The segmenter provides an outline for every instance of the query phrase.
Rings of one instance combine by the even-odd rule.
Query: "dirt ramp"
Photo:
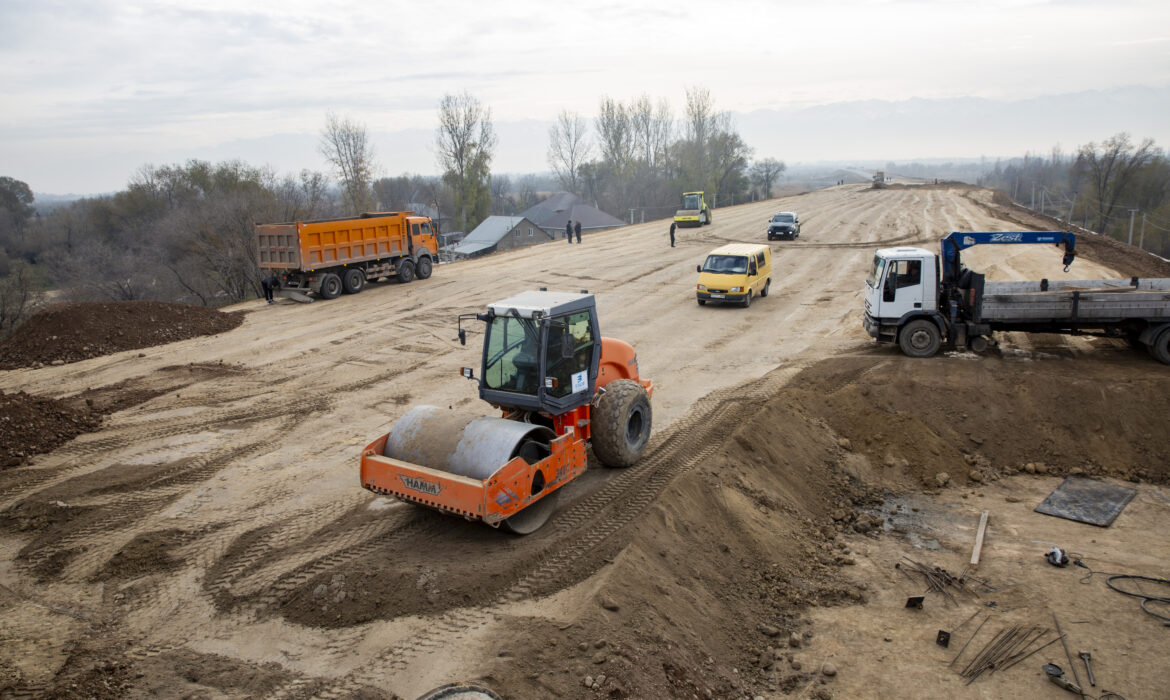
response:
[[[218,334],[235,328],[243,322],[242,313],[223,313],[210,308],[154,301],[128,301],[124,302],[70,302],[53,305],[33,315],[0,345],[0,370],[69,363],[122,351],[156,346],[200,336]]]

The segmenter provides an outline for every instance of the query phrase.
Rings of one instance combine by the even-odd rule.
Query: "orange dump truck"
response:
[[[280,278],[283,292],[313,292],[326,299],[334,299],[342,293],[356,294],[362,291],[366,282],[393,275],[405,284],[416,278],[425,279],[431,275],[438,251],[437,232],[431,219],[408,212],[367,212],[356,218],[255,225],[259,267],[273,272]]]

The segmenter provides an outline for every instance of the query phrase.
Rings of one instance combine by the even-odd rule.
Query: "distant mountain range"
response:
[[[795,165],[927,160],[1018,157],[1027,152],[1046,155],[1058,144],[1067,155],[1080,145],[1127,131],[1137,140],[1151,136],[1164,148],[1170,145],[1170,87],[1134,86],[1045,96],[1022,100],[995,100],[972,97],[948,99],[872,100],[834,103],[804,108],[733,113],[735,124],[758,158],[773,157]],[[67,168],[96,182],[126,181],[142,164],[180,163],[192,158],[216,161],[238,158],[254,165],[270,165],[277,173],[296,172],[304,168],[324,170],[316,133],[276,134],[264,138],[228,141],[211,148],[110,154],[78,163],[68,152],[43,154],[36,167],[46,175]],[[495,172],[514,173],[548,171],[546,159],[550,121],[524,120],[495,123],[499,141],[493,164]],[[370,136],[384,175],[437,173],[433,130],[423,129],[383,132],[371,129]],[[36,190],[40,182],[32,174],[22,178],[18,167],[10,175],[26,181]]]

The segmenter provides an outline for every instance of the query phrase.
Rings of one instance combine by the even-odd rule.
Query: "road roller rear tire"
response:
[[[515,514],[501,523],[500,528],[509,533],[522,536],[534,532],[545,524],[557,508],[560,491],[558,490],[549,494]]]
[[[629,467],[638,461],[650,437],[652,421],[652,412],[649,398],[644,387],[636,381],[620,378],[607,384],[592,418],[592,445],[595,456],[606,466],[616,468]]]

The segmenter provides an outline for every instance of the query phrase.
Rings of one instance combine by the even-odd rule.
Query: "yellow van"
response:
[[[745,307],[750,306],[753,296],[766,297],[769,291],[772,271],[771,250],[768,245],[748,244],[729,244],[713,250],[708,256],[704,264],[696,267],[700,275],[697,285],[697,301],[700,306],[710,301],[741,304]]]

